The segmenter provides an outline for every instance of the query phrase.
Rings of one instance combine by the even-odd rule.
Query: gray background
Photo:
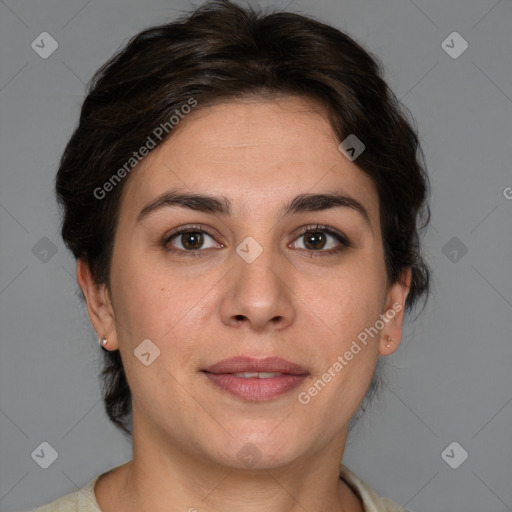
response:
[[[425,240],[426,253],[435,272],[435,292],[422,318],[408,326],[398,353],[386,359],[388,383],[382,396],[350,436],[343,462],[379,492],[417,512],[499,512],[512,510],[512,314],[512,138],[512,5],[510,0],[317,0],[313,2],[294,0],[288,9],[316,16],[344,30],[383,60],[387,81],[416,118],[433,183],[432,224]],[[99,473],[131,459],[131,445],[108,420],[103,410],[97,377],[101,355],[85,311],[78,300],[74,260],[65,249],[58,233],[58,216],[53,194],[53,181],[59,157],[77,121],[86,83],[96,69],[128,38],[147,26],[169,20],[199,2],[160,0],[43,0],[0,0],[0,85],[1,147],[0,227],[1,231],[0,273],[1,348],[0,371],[0,511],[24,511],[78,489]],[[41,468],[30,455],[45,440],[58,452],[58,459],[47,469]],[[43,60],[30,45],[45,30],[60,45],[52,55]],[[470,44],[465,52],[453,59],[441,44],[455,30]],[[455,440],[470,456],[455,470],[444,461],[457,462],[463,453],[459,447],[443,459],[442,452]],[[452,52],[462,48],[457,40],[447,40]],[[289,0],[273,4],[285,8]]]

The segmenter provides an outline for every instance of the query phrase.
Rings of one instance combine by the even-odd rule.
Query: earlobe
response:
[[[115,329],[115,324],[113,312],[106,284],[100,284],[96,283],[92,275],[88,263],[80,257],[77,261],[77,266],[76,273],[78,282],[86,300],[89,317],[94,329],[100,340],[108,336],[108,349],[117,348],[117,343]]]
[[[391,344],[394,340],[395,339],[388,335],[386,337],[387,339],[386,348],[390,348],[391,346]]]

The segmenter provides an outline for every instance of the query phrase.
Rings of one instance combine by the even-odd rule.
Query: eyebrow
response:
[[[222,195],[211,195],[183,192],[177,189],[173,189],[158,196],[143,208],[138,215],[136,222],[140,221],[151,213],[163,208],[174,207],[179,207],[201,212],[231,216],[232,212],[230,199]],[[368,225],[372,229],[368,212],[361,202],[349,195],[337,193],[305,193],[297,196],[283,207],[283,217],[304,212],[317,212],[341,207],[353,209],[360,214]]]

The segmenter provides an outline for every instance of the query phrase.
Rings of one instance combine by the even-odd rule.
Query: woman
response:
[[[77,259],[77,276],[91,320],[105,354],[104,401],[110,419],[133,438],[133,460],[94,478],[86,487],[37,510],[124,512],[139,511],[300,511],[389,512],[403,509],[377,493],[341,463],[348,432],[359,408],[377,387],[379,356],[391,355],[400,344],[404,316],[428,290],[429,271],[421,256],[418,233],[421,221],[428,222],[427,182],[417,136],[385,82],[377,61],[344,33],[309,18],[290,13],[261,14],[225,1],[209,2],[187,18],[143,31],[97,72],[83,105],[79,125],[66,147],[57,176],[57,196],[63,208],[62,237]]]

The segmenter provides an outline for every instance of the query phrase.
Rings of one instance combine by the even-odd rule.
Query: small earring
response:
[[[102,337],[100,341],[100,345],[103,349],[107,344],[108,343],[107,336],[103,336],[103,339]]]
[[[388,343],[386,343],[386,347],[389,348],[391,345],[391,341],[395,341],[393,340],[395,339],[389,336],[387,336]]]

